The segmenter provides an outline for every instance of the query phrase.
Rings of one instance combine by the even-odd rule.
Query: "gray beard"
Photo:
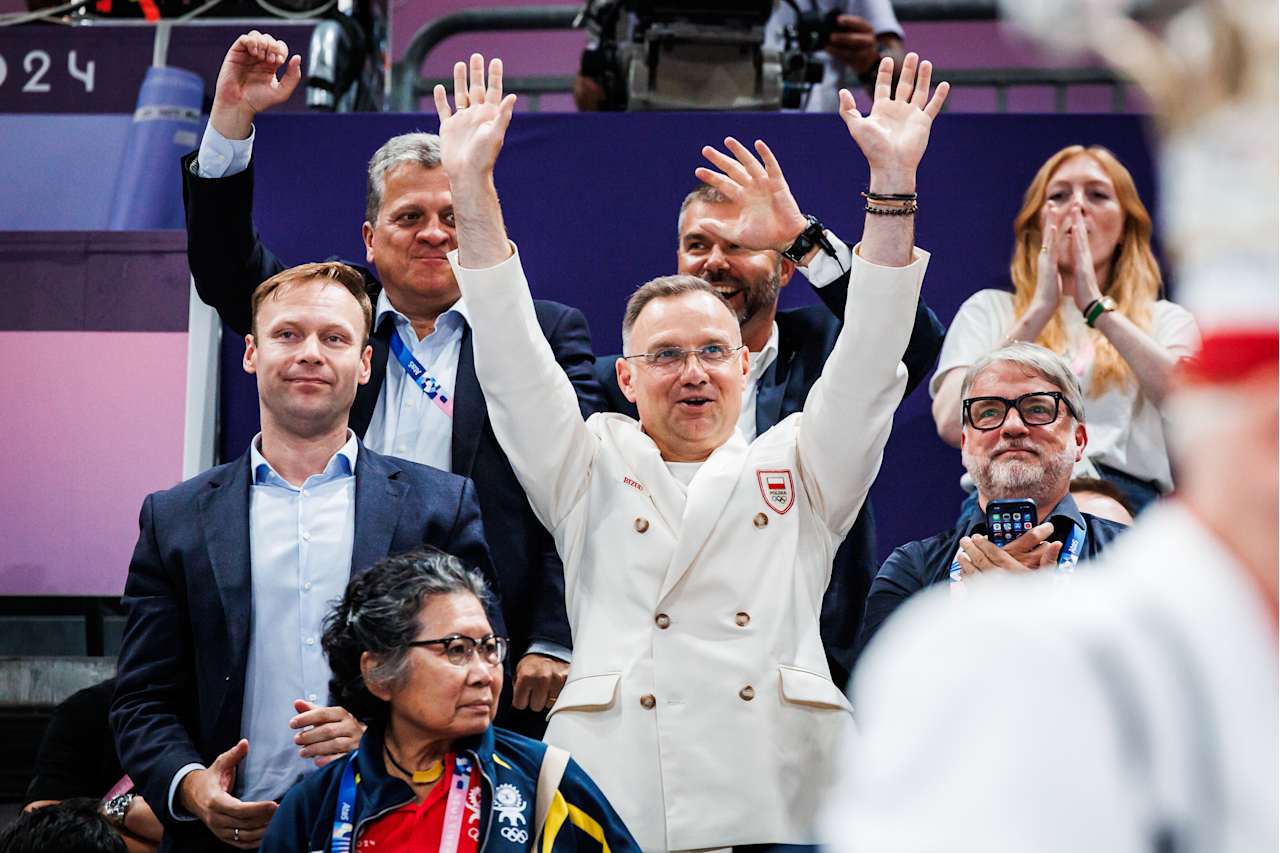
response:
[[[1037,456],[1033,462],[1020,459],[993,460],[989,457],[979,457],[962,450],[962,462],[977,486],[981,495],[987,499],[1028,498],[1039,505],[1045,503],[1068,483],[1075,463],[1075,445],[1069,443],[1058,456],[1051,457]],[[1008,448],[998,446],[997,451]]]

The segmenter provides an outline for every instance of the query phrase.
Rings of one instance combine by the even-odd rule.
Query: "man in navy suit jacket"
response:
[[[842,264],[845,273],[832,281],[812,281],[823,305],[778,311],[778,295],[797,269],[795,262],[772,251],[748,251],[725,240],[726,225],[739,217],[738,205],[709,184],[702,184],[687,195],[679,213],[677,263],[679,273],[696,275],[710,282],[739,318],[752,366],[738,430],[750,440],[802,408],[834,345],[844,314],[849,275],[847,261]],[[843,686],[848,680],[857,652],[857,636],[869,587],[878,565],[873,514],[869,497],[834,559],[831,578],[823,603],[820,628],[834,682]],[[921,298],[910,340],[902,359],[909,373],[905,394],[910,394],[935,365],[945,334],[945,328]],[[638,417],[634,406],[623,397],[616,378],[616,355],[596,360],[596,372],[610,410]],[[809,225],[790,195],[778,203],[777,217],[795,217],[797,236]],[[832,248],[847,255],[848,247],[828,232]]]
[[[550,536],[537,520],[489,424],[484,396],[475,377],[470,330],[446,254],[456,247],[449,182],[439,165],[437,136],[417,133],[393,137],[374,155],[369,168],[369,191],[363,233],[367,260],[378,272],[364,270],[376,313],[370,381],[357,394],[348,422],[355,434],[376,450],[471,477],[475,482],[497,572],[515,668],[498,723],[538,738],[546,724],[538,712],[549,708],[567,675],[571,641],[564,601],[563,567]],[[238,335],[247,332],[249,296],[258,283],[284,267],[259,239],[252,220],[253,173],[250,161],[254,115],[287,99],[300,78],[300,58],[289,59],[285,44],[265,34],[242,35],[229,50],[218,80],[208,126],[199,152],[183,159],[189,263],[198,293]],[[580,311],[554,302],[535,300],[537,318],[558,362],[574,384],[584,416],[603,408],[586,321]],[[396,345],[421,361],[425,374],[422,391],[413,386],[402,360],[391,349]],[[451,398],[451,416],[442,417],[436,390]]]
[[[357,387],[369,380],[371,306],[359,271],[333,262],[303,265],[270,278],[255,291],[243,367],[257,376],[262,430],[245,456],[146,498],[124,595],[128,616],[110,717],[121,762],[166,828],[166,850],[256,849],[279,799],[304,772],[356,747],[362,728],[343,708],[326,707],[331,675],[318,643],[324,617],[350,578],[386,556],[430,545],[482,570],[495,586],[474,486],[466,478],[378,454],[360,445],[346,421]],[[502,632],[500,613],[493,613],[495,632]]]

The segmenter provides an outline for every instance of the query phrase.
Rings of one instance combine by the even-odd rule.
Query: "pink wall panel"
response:
[[[183,333],[53,332],[0,332],[0,399],[4,400],[0,431],[0,595],[120,595],[137,533],[138,510],[146,493],[174,485],[181,477],[187,334]]]

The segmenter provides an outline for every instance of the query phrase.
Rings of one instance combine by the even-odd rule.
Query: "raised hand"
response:
[[[723,143],[735,157],[730,157],[710,146],[705,146],[701,153],[721,171],[700,167],[695,170],[695,176],[718,190],[739,207],[739,215],[732,233],[712,235],[751,250],[771,249],[781,251],[789,247],[806,227],[807,222],[790,191],[778,162],[763,140],[756,140],[755,145],[759,160],[735,138],[727,137]]]
[[[872,109],[865,118],[859,113],[853,96],[846,88],[840,91],[840,114],[869,164],[871,176],[871,192],[914,192],[915,170],[926,149],[933,121],[940,112],[949,91],[949,83],[939,83],[931,99],[928,94],[933,66],[928,61],[920,62],[915,52],[906,55],[895,95],[891,91],[893,60],[887,56],[881,61],[875,86]]]
[[[257,114],[286,101],[294,92],[301,78],[301,58],[297,55],[290,57],[286,43],[267,34],[254,30],[237,38],[226,55],[218,75],[210,119],[216,130],[227,138],[243,139],[249,136],[253,119]],[[276,73],[287,63],[283,76],[277,80]]]
[[[1046,210],[1041,223],[1042,242],[1037,258],[1037,279],[1033,302],[1034,308],[1050,316],[1056,312],[1064,291],[1064,282],[1059,267],[1063,255],[1070,249],[1067,231],[1069,210]]]
[[[502,61],[496,58],[490,61],[487,87],[485,81],[484,58],[477,52],[470,57],[468,82],[468,66],[460,61],[454,65],[454,111],[450,110],[444,87],[437,84],[433,93],[440,124],[442,166],[452,182],[468,178],[488,177],[492,172],[514,109],[516,98],[514,94],[504,96],[502,90]]]

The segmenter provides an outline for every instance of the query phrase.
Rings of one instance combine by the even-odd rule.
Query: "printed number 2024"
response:
[[[46,93],[51,91],[51,85],[45,78],[53,62],[50,53],[44,50],[36,49],[26,53],[22,60],[22,69],[28,76],[20,91],[30,93]],[[81,67],[75,50],[70,50],[67,55],[67,69],[70,76],[83,84],[86,92],[94,92],[95,62],[90,60]],[[8,67],[2,55],[0,55],[0,86],[4,85],[8,77]]]

